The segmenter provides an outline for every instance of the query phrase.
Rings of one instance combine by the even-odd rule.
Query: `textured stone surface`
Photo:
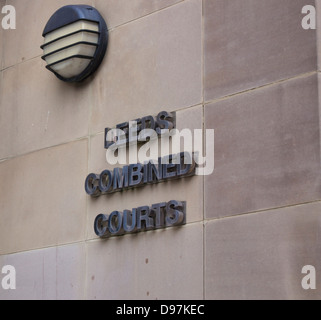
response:
[[[0,183],[0,210],[1,214],[0,235],[0,254],[12,253],[84,240],[86,225],[86,195],[83,189],[83,180],[86,175],[87,167],[87,141],[83,140],[30,154],[0,163],[0,177],[5,183]]]
[[[140,18],[180,2],[183,0],[123,0],[122,0],[94,0],[94,5],[100,12],[106,20],[110,29],[129,22]]]
[[[18,65],[17,65],[2,72],[2,82],[0,96],[0,134],[2,138],[0,148],[0,159],[19,155],[74,140],[88,135],[88,128],[92,96],[89,82],[80,85],[68,84],[58,80],[54,75],[45,69],[45,63],[40,59],[34,59]]]
[[[205,67],[204,92],[206,101],[264,85],[271,82],[292,77],[298,74],[316,70],[317,66],[316,43],[316,32],[303,30],[301,23],[303,16],[301,12],[303,6],[316,3],[311,0],[273,0],[267,1],[245,0],[238,1],[224,0],[204,0],[204,13],[205,29],[204,34],[205,46],[204,57]]]
[[[16,289],[7,291],[0,289],[0,300],[75,300],[84,298],[85,278],[85,248],[84,244],[75,244],[75,245],[55,247],[51,248],[27,252],[5,256],[0,256],[0,267],[7,265],[15,266],[16,271]]]
[[[318,275],[321,271],[321,266],[319,257],[320,247],[321,202],[269,211],[210,222],[206,225],[205,244],[205,299],[321,299],[320,289],[321,280]],[[316,269],[317,290],[304,291],[300,283],[306,274],[302,274],[302,268],[307,265],[313,265]]]
[[[319,1],[315,1],[316,15],[317,13],[316,20],[316,24],[317,28],[316,32],[317,38],[317,44],[318,62],[318,69],[320,72],[321,68],[321,58],[320,54],[321,50],[321,43],[320,39],[321,33],[321,4]]]
[[[215,128],[215,169],[213,174],[205,178],[205,217],[210,218],[228,216],[270,208],[317,200],[321,198],[320,177],[320,148],[318,94],[317,76],[313,75],[296,79],[237,96],[206,106],[205,111],[206,128]]]
[[[203,253],[201,249],[203,241],[203,227],[200,223],[183,227],[154,231],[110,239],[105,241],[96,241],[88,243],[87,248],[87,299],[131,300],[164,299],[203,299]]]
[[[100,69],[96,74],[93,83],[94,104],[91,122],[91,133],[102,132],[105,127],[112,127],[116,124],[121,123],[125,115],[127,119],[134,119],[149,114],[155,114],[164,110],[173,111],[201,103],[202,95],[202,55],[201,33],[202,29],[201,16],[202,2],[198,0],[189,0],[115,29],[110,34],[109,49]]]

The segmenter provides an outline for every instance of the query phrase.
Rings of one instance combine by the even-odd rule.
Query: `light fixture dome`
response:
[[[67,82],[81,82],[95,72],[101,63],[106,53],[108,42],[108,29],[105,21],[96,9],[87,5],[69,5],[61,8],[55,12],[48,22],[43,32],[43,36],[45,39],[44,43],[41,47],[44,52],[43,58],[47,63],[46,68],[52,72],[60,79]]]

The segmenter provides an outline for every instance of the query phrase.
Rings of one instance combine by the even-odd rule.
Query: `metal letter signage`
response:
[[[115,129],[107,128],[105,130],[105,149],[108,149],[112,147],[116,147],[129,145],[131,143],[139,142],[138,136],[142,131],[147,130],[154,130],[158,136],[162,136],[162,130],[173,130],[176,126],[176,114],[164,111],[159,113],[156,117],[148,116],[131,121],[122,123],[117,125]]]
[[[85,183],[85,189],[87,194],[93,197],[97,197],[103,194],[107,194],[149,184],[153,184],[167,180],[180,178],[194,175],[196,166],[192,156],[189,152],[185,152],[175,155],[171,155],[163,158],[159,158],[157,162],[151,161],[144,164],[134,164],[121,168],[115,168],[113,171],[105,170],[99,175],[92,173],[87,176]]]
[[[101,214],[96,217],[94,224],[94,228],[96,235],[102,238],[108,238],[114,236],[118,236],[130,233],[135,233],[183,225],[186,224],[186,202],[173,200],[167,203],[162,203],[154,204],[150,207],[148,206],[144,206],[130,210],[126,210],[122,212],[116,211],[112,212],[109,216]]]
[[[154,160],[143,163],[138,163],[127,165],[121,168],[116,168],[112,170],[105,170],[98,174],[92,173],[88,175],[85,181],[85,187],[86,193],[92,197],[98,197],[102,195],[108,195],[120,191],[124,191],[132,188],[195,175],[197,166],[194,158],[194,154],[190,152],[182,152],[177,154],[164,156]],[[114,211],[108,215],[100,214],[96,217],[94,224],[94,230],[96,235],[102,238],[106,238],[145,231],[180,226],[186,224],[186,202],[182,201],[172,200],[171,201],[154,204],[150,206],[144,206],[122,211]],[[115,150],[120,147],[126,147],[135,143],[146,141],[144,135],[149,135],[148,131],[154,131],[154,136],[163,138],[169,130],[175,129],[176,125],[176,114],[164,111],[159,113],[156,117],[150,116],[145,117],[117,125],[115,129],[106,128],[105,133],[105,149]],[[131,160],[139,162],[141,160]]]

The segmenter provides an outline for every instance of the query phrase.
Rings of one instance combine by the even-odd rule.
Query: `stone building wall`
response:
[[[316,5],[312,0],[11,0],[0,0],[0,8],[9,3],[16,8],[17,30],[0,30],[0,256],[0,267],[11,264],[16,268],[17,290],[0,290],[0,299],[286,299],[320,299],[321,277],[320,243],[321,209],[319,80],[317,30],[303,30],[301,9],[305,5]],[[215,129],[215,168],[213,174],[166,182],[92,199],[86,193],[84,187],[85,177],[92,172],[98,173],[107,168],[104,146],[104,128],[147,115],[154,115],[163,110],[176,112],[178,129]],[[45,63],[41,58],[42,31],[50,16],[63,5],[82,3],[95,6],[107,21],[110,36],[107,54],[99,70],[83,83],[75,85],[61,82],[45,69]],[[93,221],[98,214],[174,200],[187,201],[187,224],[183,227],[147,232],[102,240],[94,234]],[[304,265],[313,265],[317,272],[317,290],[304,290],[301,285]]]

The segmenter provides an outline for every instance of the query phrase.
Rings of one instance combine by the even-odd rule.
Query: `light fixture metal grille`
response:
[[[64,81],[73,82],[83,80],[95,71],[101,62],[107,48],[108,34],[106,23],[94,8],[87,6],[66,6],[57,11],[48,23],[43,34],[44,38],[44,43],[41,47],[44,54],[42,57],[47,63],[47,69],[55,73],[57,77]],[[74,15],[79,15],[79,19],[75,18]],[[68,22],[68,17],[72,17],[70,22]]]

